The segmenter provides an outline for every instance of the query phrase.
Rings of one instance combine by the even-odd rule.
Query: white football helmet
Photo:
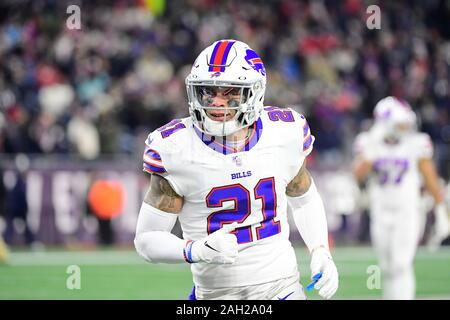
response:
[[[186,79],[186,83],[190,115],[196,127],[204,133],[215,136],[227,136],[253,124],[259,117],[262,111],[266,84],[266,72],[262,61],[258,54],[245,43],[230,39],[217,41],[202,51],[195,61],[189,74]],[[233,90],[234,100],[231,96],[224,108],[225,116],[227,111],[236,110],[234,117],[230,119],[226,117],[218,121],[208,117],[207,110],[219,109],[211,105],[215,90],[219,88]]]
[[[416,115],[409,104],[405,101],[396,98],[389,95],[388,97],[384,98],[377,103],[374,109],[374,113],[375,125],[382,129],[385,135],[400,139],[412,131],[416,129],[417,124]]]

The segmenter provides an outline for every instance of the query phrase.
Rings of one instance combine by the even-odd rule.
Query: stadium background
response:
[[[306,1],[124,0],[100,1],[4,0],[0,5],[0,228],[11,249],[9,262],[0,266],[0,299],[185,299],[192,285],[188,266],[148,265],[137,256],[132,246],[135,223],[148,178],[142,171],[141,158],[147,134],[173,119],[188,116],[184,80],[198,52],[218,38],[235,38],[247,43],[261,55],[269,76],[265,104],[292,107],[307,117],[316,139],[315,149],[307,161],[325,201],[335,258],[342,279],[337,299],[379,299],[382,291],[368,289],[367,280],[376,261],[370,245],[366,204],[350,174],[353,140],[356,134],[370,125],[370,118],[375,102],[389,94],[407,99],[418,114],[420,130],[429,133],[435,145],[435,161],[444,183],[450,186],[450,3],[444,0],[422,1]],[[416,261],[418,298],[450,298],[450,252],[445,242],[438,252],[430,252],[425,245],[430,222],[430,202],[424,197],[424,237]],[[297,249],[303,285],[309,282],[308,256],[297,231],[293,229],[290,235]],[[374,4],[381,8],[381,29],[367,29],[367,7]],[[81,266],[81,290],[66,289],[69,265]],[[67,13],[68,5],[79,5],[82,29],[70,31],[65,24],[73,12]],[[101,213],[115,216],[106,220]],[[315,292],[308,297],[317,299]]]

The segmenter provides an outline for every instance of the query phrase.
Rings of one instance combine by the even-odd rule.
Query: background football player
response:
[[[193,299],[305,299],[300,283],[296,256],[289,239],[289,226],[287,220],[288,201],[292,209],[295,222],[311,254],[311,275],[324,274],[315,286],[322,298],[331,299],[338,287],[338,273],[329,251],[327,223],[322,200],[306,167],[306,158],[313,148],[314,138],[304,117],[292,110],[263,106],[266,83],[266,73],[262,60],[247,44],[233,40],[219,40],[198,55],[186,80],[190,117],[173,121],[150,134],[147,139],[144,157],[144,171],[151,173],[150,185],[139,214],[135,242],[137,252],[149,262],[190,262],[194,283]],[[183,240],[170,232],[178,218],[183,232]]]
[[[9,253],[8,249],[1,235],[0,236],[0,263],[4,263],[8,261]]]
[[[449,227],[443,193],[440,187],[437,173],[432,159],[433,147],[428,134],[416,132],[416,116],[410,106],[405,102],[393,97],[385,97],[375,106],[374,113],[375,122],[371,129],[358,135],[355,141],[354,149],[355,153],[354,174],[360,185],[367,181],[369,192],[371,223],[370,229],[372,239],[383,273],[383,298],[388,299],[413,299],[415,294],[415,279],[413,265],[414,256],[419,242],[422,230],[421,226],[420,193],[422,182],[434,200],[435,206],[434,210],[437,222],[434,235],[439,240],[448,235]]]

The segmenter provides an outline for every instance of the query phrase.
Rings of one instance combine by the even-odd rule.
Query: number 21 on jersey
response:
[[[273,177],[261,179],[252,190],[253,196],[251,192],[240,184],[235,184],[218,187],[213,188],[208,194],[206,198],[206,204],[208,208],[218,208],[222,207],[225,201],[234,201],[234,208],[227,210],[223,210],[217,211],[209,215],[207,219],[207,232],[209,234],[218,230],[225,224],[236,222],[241,224],[251,215],[252,201],[261,201],[263,219],[260,226],[256,228],[256,234],[257,240],[263,239],[272,236],[281,232],[280,222],[273,220],[276,216],[277,201],[275,189],[275,181]],[[253,241],[252,226],[245,226],[247,227],[238,228],[235,232],[239,244],[247,243]]]

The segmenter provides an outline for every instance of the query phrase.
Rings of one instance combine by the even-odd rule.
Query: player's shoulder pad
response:
[[[282,130],[287,140],[291,137],[295,139],[300,139],[299,145],[301,145],[302,151],[307,156],[312,150],[315,137],[312,135],[310,127],[305,116],[301,114],[292,108],[284,107],[266,106],[264,108],[264,112],[267,122],[278,126],[277,130]]]
[[[145,172],[163,175],[168,174],[164,163],[166,158],[172,158],[167,155],[182,151],[180,149],[183,145],[183,138],[187,130],[185,130],[189,124],[188,123],[187,118],[182,119],[176,119],[171,121],[167,124],[155,130],[149,134],[145,141],[145,149],[143,155],[143,169]]]
[[[305,117],[292,108],[288,107],[268,106],[263,107],[263,115],[271,122],[277,124],[287,126],[285,125],[290,124],[297,127],[299,122],[303,122],[306,121]]]
[[[149,134],[145,142],[146,145],[151,145],[156,148],[158,148],[163,152],[168,152],[173,151],[173,146],[176,144],[182,144],[182,141],[187,133],[186,129],[190,124],[188,123],[190,118],[184,118],[182,119],[175,119],[155,130]]]
[[[422,132],[416,132],[418,133],[414,133],[414,140],[419,144],[432,144],[432,142],[431,138],[428,133]]]

